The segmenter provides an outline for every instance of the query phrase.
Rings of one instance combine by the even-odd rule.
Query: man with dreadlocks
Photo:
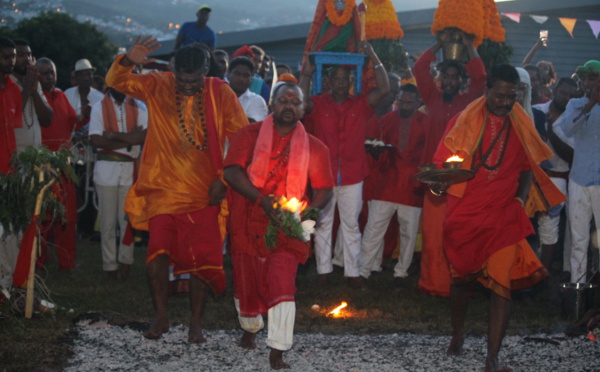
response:
[[[206,341],[202,334],[202,316],[210,288],[216,296],[225,290],[225,278],[222,259],[225,207],[222,203],[226,192],[226,185],[223,179],[223,150],[226,140],[249,122],[233,91],[221,79],[207,78],[209,51],[200,45],[183,47],[176,52],[174,60],[174,72],[154,73],[140,75],[131,73],[135,65],[152,62],[148,55],[160,47],[156,39],[148,37],[143,40],[139,38],[126,54],[117,57],[106,77],[107,85],[122,92],[147,103],[149,122],[138,178],[127,196],[125,209],[134,228],[149,230],[150,236],[147,259],[147,271],[154,310],[154,319],[144,337],[155,340],[169,329],[167,305],[169,262],[174,263],[174,274],[191,273],[190,286],[191,315],[188,342],[199,343]]]

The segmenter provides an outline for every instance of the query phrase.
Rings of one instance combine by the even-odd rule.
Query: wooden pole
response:
[[[38,245],[38,239],[37,234],[34,238],[33,244],[31,248],[31,255],[30,266],[28,275],[26,297],[25,317],[29,319],[32,317],[33,310],[34,294],[34,287],[35,265],[37,259],[38,253],[37,249]],[[44,186],[37,195],[35,208],[33,218],[40,215],[44,195],[47,190],[55,181],[53,178],[49,183]],[[43,180],[43,176],[40,176],[42,180]]]

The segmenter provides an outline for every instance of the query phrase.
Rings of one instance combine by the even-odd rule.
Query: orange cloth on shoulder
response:
[[[547,211],[548,207],[558,205],[567,199],[557,188],[538,164],[554,156],[551,149],[542,141],[529,116],[519,104],[515,104],[509,116],[512,125],[525,151],[533,172],[534,180],[526,206],[526,211],[530,217],[537,211]],[[485,95],[469,104],[459,115],[455,126],[450,129],[440,145],[445,145],[452,153],[464,158],[461,169],[472,169],[472,156],[479,145],[483,134],[487,111]],[[460,197],[464,194],[467,183],[460,183],[451,186],[447,191],[448,194]]]

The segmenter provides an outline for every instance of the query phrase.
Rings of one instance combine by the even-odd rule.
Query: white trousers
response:
[[[19,253],[22,237],[22,233],[6,233],[2,225],[0,225],[0,288],[8,290],[12,287],[13,281],[13,275]]]
[[[293,334],[295,319],[295,315],[296,311],[295,302],[282,302],[268,309],[268,336],[265,343],[270,347],[279,350],[285,351],[291,349],[293,342]],[[240,308],[238,299],[234,298],[235,307],[238,313],[238,318],[241,328],[246,331],[252,333],[256,333],[265,327],[261,314],[254,317],[244,317],[240,316]]]
[[[569,200],[568,204],[569,222],[571,229],[572,240],[570,261],[571,265],[571,282],[587,282],[587,256],[590,239],[590,224],[593,216],[594,217],[596,234],[592,234],[596,239],[593,245],[596,247],[600,247],[598,236],[597,232],[600,230],[600,185],[582,186],[570,180],[569,185]]]
[[[339,257],[343,254],[344,275],[347,277],[357,277],[360,275],[358,261],[360,253],[361,237],[358,220],[359,215],[362,208],[362,195],[363,181],[359,183],[346,186],[337,186],[333,188],[333,197],[325,207],[321,216],[319,219],[315,234],[315,252],[318,274],[325,274],[333,271],[331,242],[332,240],[332,232],[336,205],[339,211],[342,246],[341,252],[336,255],[336,259],[338,262],[343,260]]]
[[[101,240],[103,267],[103,271],[114,271],[118,269],[118,262],[130,265],[134,262],[134,245],[125,245],[121,242],[127,227],[127,222],[124,210],[125,198],[131,186],[109,186],[95,185],[99,202],[99,210],[101,221]],[[117,222],[119,226],[120,236],[118,258],[117,262],[117,255],[116,232]]]
[[[551,215],[549,214],[538,218],[538,231],[540,243],[544,245],[552,245],[558,243],[559,231],[560,213],[564,206],[564,202],[559,205],[551,208]],[[554,184],[564,195],[568,195],[567,190],[567,179],[552,177],[550,179]]]
[[[394,277],[404,277],[409,276],[407,272],[413,257],[422,208],[414,207],[385,201],[373,200],[370,204],[367,224],[364,231],[359,262],[361,276],[368,278],[371,274],[371,272],[378,269],[382,259],[383,251],[383,247],[382,243],[389,223],[396,211],[399,225],[400,243],[400,252],[397,264],[394,269]]]

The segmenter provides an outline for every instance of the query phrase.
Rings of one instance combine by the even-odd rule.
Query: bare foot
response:
[[[252,350],[256,349],[256,344],[255,340],[257,334],[246,331],[244,331],[244,333],[241,339],[239,346],[245,349]]]
[[[512,372],[514,371],[510,368],[505,366],[498,366],[498,363],[496,358],[492,358],[492,359],[488,358],[487,360],[486,358],[486,365],[484,371],[485,372]]]
[[[155,318],[147,331],[143,333],[143,336],[148,339],[157,339],[161,337],[163,333],[167,332],[169,329],[169,322],[167,318]]]
[[[446,354],[450,356],[457,356],[462,354],[464,341],[464,337],[462,336],[453,336],[451,340],[450,344],[447,350]]]
[[[269,360],[271,368],[275,370],[283,369],[287,369],[291,368],[289,364],[285,363],[282,356],[283,355],[283,351],[275,349],[271,349],[269,356]]]
[[[206,342],[206,340],[202,332],[202,326],[201,322],[196,322],[192,320],[188,334],[188,342],[201,344]]]

